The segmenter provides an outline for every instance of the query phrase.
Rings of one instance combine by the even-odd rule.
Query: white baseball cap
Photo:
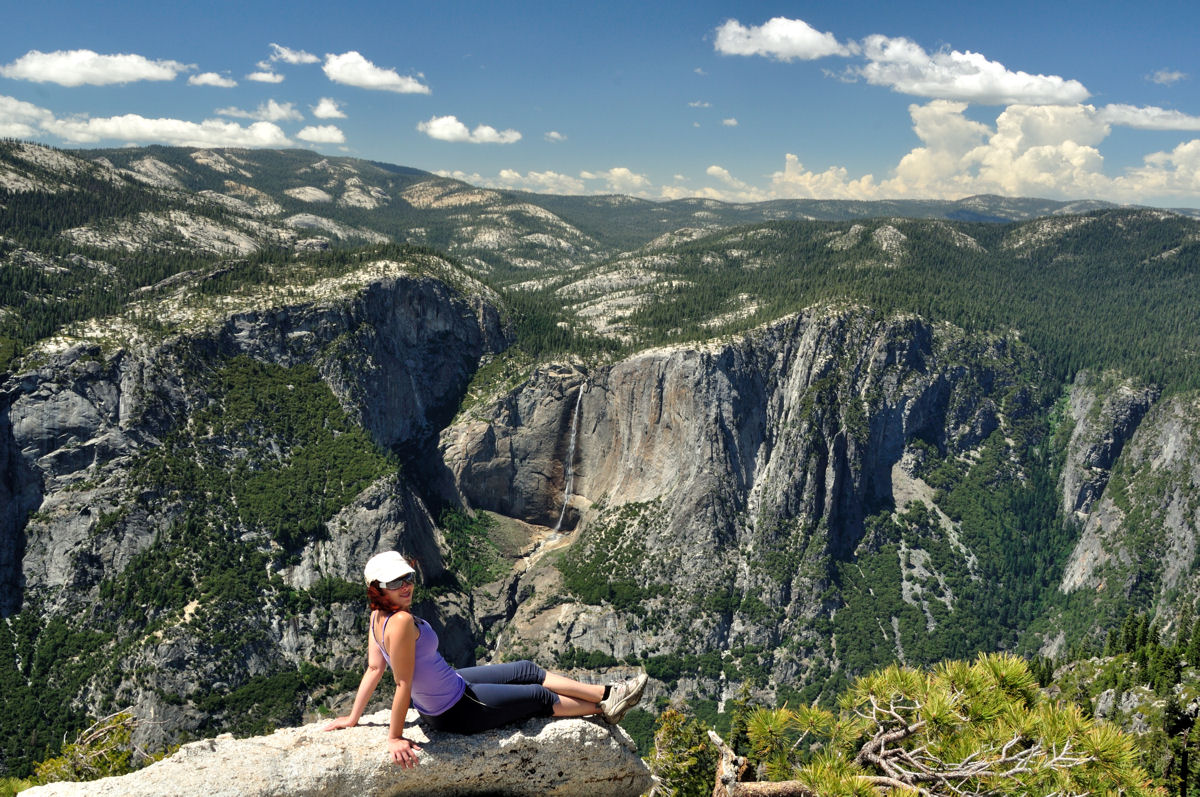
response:
[[[398,551],[387,551],[375,555],[369,559],[365,566],[364,573],[368,585],[374,582],[386,584],[416,571]]]

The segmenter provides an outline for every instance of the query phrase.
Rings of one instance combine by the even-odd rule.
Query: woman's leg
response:
[[[603,685],[586,684],[555,673],[550,673],[530,661],[514,662],[465,668],[458,671],[467,682],[478,687],[488,684],[530,684],[542,686],[557,696],[553,709],[553,716],[566,717],[587,716],[602,713],[598,704],[603,697],[605,689]]]
[[[571,679],[559,674],[547,672],[543,680],[542,685],[559,695],[568,698],[572,698],[579,702],[591,704],[594,709],[591,713],[596,713],[600,710],[595,706],[603,699],[605,689],[604,685],[587,684]],[[579,716],[579,714],[564,715],[563,716]]]
[[[543,669],[531,661],[512,662],[464,668],[458,670],[459,674],[470,684],[540,684],[556,694],[596,704],[603,698],[605,687],[601,685],[586,684]]]
[[[595,715],[602,712],[597,702],[586,701],[565,695],[559,694],[559,700],[553,706],[553,717],[578,717]]]
[[[449,710],[441,715],[426,718],[434,729],[461,734],[472,734],[514,723],[522,722],[533,717],[549,717],[554,715],[558,702],[562,699],[549,690],[537,684],[501,684],[479,683],[468,687],[462,698]]]

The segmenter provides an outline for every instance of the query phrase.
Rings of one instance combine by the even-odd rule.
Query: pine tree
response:
[[[787,728],[826,739],[814,759],[804,762],[793,759],[791,779],[785,783],[741,784],[727,776],[730,751],[724,751],[717,793],[729,795],[862,795],[905,794],[946,795],[1119,794],[1141,797],[1155,794],[1139,764],[1134,740],[1116,728],[1085,716],[1079,708],[1045,699],[1024,660],[1006,654],[981,655],[974,663],[944,662],[926,673],[896,665],[861,678],[840,699],[838,713],[806,708],[804,714],[784,708],[766,712],[747,726],[752,748],[777,755],[789,749],[794,756],[797,745],[786,746]]]

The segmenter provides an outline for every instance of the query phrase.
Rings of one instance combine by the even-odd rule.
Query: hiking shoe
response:
[[[599,703],[604,719],[610,724],[618,724],[629,709],[638,704],[648,680],[648,675],[644,672],[622,682],[610,684],[609,697]]]

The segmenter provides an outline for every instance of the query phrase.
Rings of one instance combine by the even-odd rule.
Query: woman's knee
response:
[[[545,681],[548,672],[544,669],[531,660],[523,660],[512,663],[518,668],[520,675],[520,683],[541,684]]]

